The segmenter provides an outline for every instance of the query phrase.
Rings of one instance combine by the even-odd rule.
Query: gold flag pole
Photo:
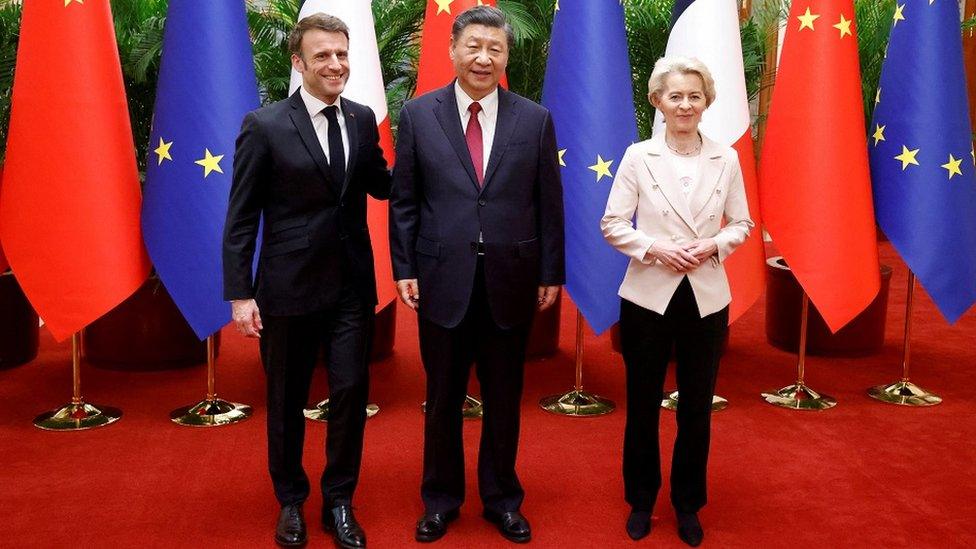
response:
[[[867,390],[870,397],[887,403],[915,407],[933,406],[942,402],[942,398],[935,394],[929,392],[913,383],[909,380],[910,348],[913,305],[916,280],[915,273],[909,270],[903,349],[903,371],[901,381],[892,384],[875,386]]]
[[[797,369],[798,374],[796,383],[782,388],[774,392],[761,394],[767,403],[781,407],[799,410],[818,411],[834,407],[837,403],[833,397],[818,393],[806,386],[804,381],[807,338],[807,328],[809,308],[809,297],[804,290],[802,297],[801,314]]]
[[[178,408],[170,413],[170,420],[179,425],[195,427],[210,427],[237,423],[248,419],[252,413],[252,409],[249,405],[228,401],[218,398],[215,387],[216,381],[216,356],[214,336],[212,335],[206,338],[207,364],[207,393],[205,399],[195,404]]]
[[[545,397],[541,399],[539,404],[542,409],[555,414],[573,417],[580,417],[604,415],[613,412],[616,406],[613,401],[600,396],[583,391],[582,379],[583,369],[584,331],[584,321],[581,312],[577,311],[576,334],[575,381],[574,389],[564,394]]]
[[[43,430],[62,431],[72,431],[90,429],[107,425],[115,422],[121,418],[122,414],[121,410],[111,407],[98,406],[85,402],[81,394],[81,340],[80,333],[75,332],[72,336],[72,362],[73,390],[71,402],[57,409],[46,412],[36,417],[33,422],[35,426]]]

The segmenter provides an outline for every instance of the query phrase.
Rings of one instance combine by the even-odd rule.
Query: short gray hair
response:
[[[664,91],[666,78],[673,73],[694,74],[700,77],[703,83],[706,102],[706,107],[711,105],[715,101],[716,93],[714,79],[705,64],[696,58],[676,56],[672,57],[662,57],[655,64],[648,82],[648,98],[659,97]]]
[[[501,10],[495,7],[486,5],[476,6],[464,11],[457,16],[453,24],[451,33],[454,41],[458,40],[466,27],[472,25],[479,25],[503,29],[506,35],[509,51],[514,47],[514,32],[505,15]]]

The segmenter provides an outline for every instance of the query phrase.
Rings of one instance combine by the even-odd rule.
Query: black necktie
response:
[[[338,106],[327,106],[323,111],[328,121],[328,133],[329,163],[332,177],[335,183],[341,188],[344,182],[346,170],[345,163],[345,156],[341,132],[337,118]]]

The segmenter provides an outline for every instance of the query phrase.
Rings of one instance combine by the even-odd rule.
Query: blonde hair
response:
[[[673,73],[694,74],[700,77],[703,83],[706,102],[706,108],[714,102],[716,95],[714,79],[705,64],[696,58],[674,56],[676,57],[662,57],[655,64],[648,82],[648,99],[655,97],[659,99],[664,90],[667,76]]]

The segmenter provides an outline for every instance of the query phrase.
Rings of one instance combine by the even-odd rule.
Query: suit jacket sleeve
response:
[[[536,182],[539,232],[541,243],[540,284],[546,286],[563,285],[565,281],[564,211],[561,179],[554,126],[550,115],[547,111],[540,139],[538,177]]]
[[[636,167],[639,159],[633,148],[629,147],[626,151],[613,182],[604,214],[600,224],[604,238],[615,248],[626,255],[644,264],[653,265],[657,260],[648,253],[656,239],[634,227],[633,218],[639,202],[639,184]]]
[[[376,122],[375,113],[367,106],[367,136],[368,152],[365,156],[364,167],[366,191],[374,198],[378,200],[388,199],[390,195],[391,179],[390,173],[380,145],[380,137]]]
[[[249,299],[255,297],[252,270],[256,241],[263,205],[263,196],[268,180],[271,159],[267,140],[262,132],[256,115],[252,112],[245,116],[240,134],[237,139],[233,170],[233,177],[223,241],[224,300]]]
[[[415,157],[415,137],[408,108],[404,107],[400,115],[396,153],[397,159],[394,168],[389,210],[390,214],[390,248],[394,280],[417,279],[417,272],[414,251],[419,225],[419,211]]]
[[[741,168],[736,155],[731,161],[733,171],[725,204],[724,215],[727,223],[714,237],[718,249],[717,254],[718,261],[722,262],[739,246],[744,243],[754,225],[751,219],[747,201]]]

